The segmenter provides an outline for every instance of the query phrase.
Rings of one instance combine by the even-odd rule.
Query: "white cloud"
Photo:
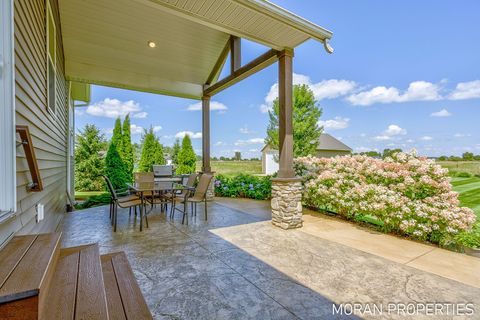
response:
[[[161,126],[154,126],[153,128],[153,132],[158,132],[163,129],[162,128]]]
[[[323,80],[317,83],[312,82],[309,76],[293,73],[293,84],[305,84],[309,86],[317,100],[332,99],[349,94],[355,89],[357,85],[354,81],[333,79]],[[278,83],[275,83],[270,89],[264,99],[264,103],[260,107],[261,113],[266,113],[272,109],[273,102],[278,96]]]
[[[441,111],[431,113],[430,116],[435,117],[448,117],[452,115],[448,110],[444,109],[440,110]]]
[[[433,137],[429,136],[424,136],[420,138],[421,140],[425,141],[429,141],[433,140]]]
[[[391,136],[403,135],[407,134],[407,130],[400,127],[400,126],[393,124],[392,124],[388,126],[388,128],[384,131],[384,135]]]
[[[250,130],[246,124],[245,126],[240,128],[239,131],[240,133],[245,134],[251,134],[254,132]]]
[[[349,118],[345,118],[339,117],[338,116],[333,119],[325,120],[326,121],[321,120],[317,122],[319,126],[323,126],[325,130],[336,130],[348,128],[350,119]]]
[[[262,138],[253,138],[251,139],[245,140],[241,140],[241,139],[236,141],[235,144],[236,146],[240,146],[254,144],[262,144],[264,143],[264,139]]]
[[[86,110],[86,113],[93,116],[112,118],[123,117],[130,113],[133,118],[142,117],[146,116],[146,112],[141,112],[140,104],[132,100],[122,101],[115,99],[106,98],[102,101],[100,101],[88,106]]]
[[[450,94],[449,99],[454,100],[462,100],[467,99],[480,98],[480,80],[474,80],[474,81],[458,83],[454,91]]]
[[[377,135],[379,136],[375,136],[374,139],[380,141],[390,140],[391,138],[390,136],[386,135]]]
[[[74,112],[76,116],[82,116],[84,113],[84,111],[79,109],[78,107],[74,109]]]
[[[381,141],[391,140],[393,137],[401,135],[405,135],[407,134],[407,130],[402,128],[396,124],[392,124],[388,126],[386,130],[384,130],[382,134],[377,136],[373,137],[374,140]]]
[[[414,143],[416,141],[412,139],[408,139],[404,142],[410,143]]]
[[[226,105],[217,101],[211,101],[210,104],[210,110],[213,111],[219,111],[223,112],[227,110],[228,109]],[[197,103],[189,105],[187,108],[188,111],[201,111],[202,109],[202,102],[197,102]]]
[[[134,114],[133,113],[132,118],[137,118],[142,119],[147,117],[148,115],[148,113],[146,112],[139,112]]]
[[[144,133],[144,131],[143,127],[135,125],[136,124],[131,124],[130,126],[130,130],[132,135],[140,134]]]
[[[182,132],[178,132],[175,136],[175,138],[183,139],[185,136],[186,135],[190,135],[188,136],[192,139],[198,139],[202,138],[202,133],[200,132],[195,132],[197,133],[190,131],[180,131]]]
[[[222,141],[218,141],[213,145],[218,146],[225,146],[226,144],[226,143]]]
[[[408,88],[403,94],[398,89],[394,87],[377,86],[369,90],[350,95],[346,100],[355,105],[366,106],[377,103],[392,103],[397,102],[420,101],[433,101],[442,99],[440,92],[440,86],[426,81],[414,81],[416,82],[411,82]]]
[[[458,138],[469,137],[471,136],[471,134],[457,133],[453,135],[455,136],[454,137]]]

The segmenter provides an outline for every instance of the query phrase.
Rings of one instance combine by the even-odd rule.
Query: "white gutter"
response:
[[[231,0],[234,2],[270,17],[271,18],[288,25],[293,28],[306,34],[312,38],[321,42],[324,43],[333,37],[333,32],[319,26],[287,10],[277,5],[265,0]]]

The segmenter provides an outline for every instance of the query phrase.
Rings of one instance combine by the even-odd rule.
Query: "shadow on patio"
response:
[[[199,208],[199,217],[190,219],[190,225],[181,225],[181,215],[177,214],[173,221],[157,210],[149,216],[150,227],[141,232],[126,210],[119,213],[118,233],[112,233],[108,216],[108,207],[100,207],[72,213],[66,216],[61,227],[64,247],[86,243],[99,242],[101,253],[123,250],[128,256],[138,281],[154,317],[160,319],[182,318],[187,319],[327,319],[343,317],[332,315],[332,303],[359,303],[383,305],[385,310],[388,303],[415,303],[428,302],[473,303],[478,310],[480,289],[422,271],[296,230],[284,231],[271,225],[269,212],[265,202],[219,201],[209,205],[209,222],[203,221],[203,208]]]

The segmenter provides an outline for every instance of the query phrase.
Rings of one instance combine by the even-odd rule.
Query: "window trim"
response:
[[[0,108],[0,143],[4,149],[0,153],[0,173],[3,179],[0,197],[0,223],[5,221],[16,214],[16,144],[15,121],[15,85],[14,64],[14,8],[13,0],[7,0],[5,1],[0,1],[0,26],[3,31],[0,35],[0,99],[1,103]]]
[[[46,85],[47,95],[47,109],[50,114],[55,117],[57,116],[56,99],[56,78],[53,82],[53,87],[54,95],[53,93],[54,105],[54,109],[50,108],[50,88],[49,84],[50,80],[49,63],[51,63],[53,67],[53,73],[55,79],[57,69],[56,65],[57,45],[56,47],[57,36],[55,20],[51,6],[49,0],[46,0],[46,75],[47,81]],[[50,22],[52,22],[53,30],[53,45],[54,51],[53,53],[54,57],[51,57],[50,50],[50,35],[49,28]]]

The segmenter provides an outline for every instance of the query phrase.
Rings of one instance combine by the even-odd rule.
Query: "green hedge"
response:
[[[244,174],[233,176],[216,175],[215,180],[215,196],[237,198],[237,197],[261,200],[269,199],[271,196],[271,181],[269,176],[261,177]]]

